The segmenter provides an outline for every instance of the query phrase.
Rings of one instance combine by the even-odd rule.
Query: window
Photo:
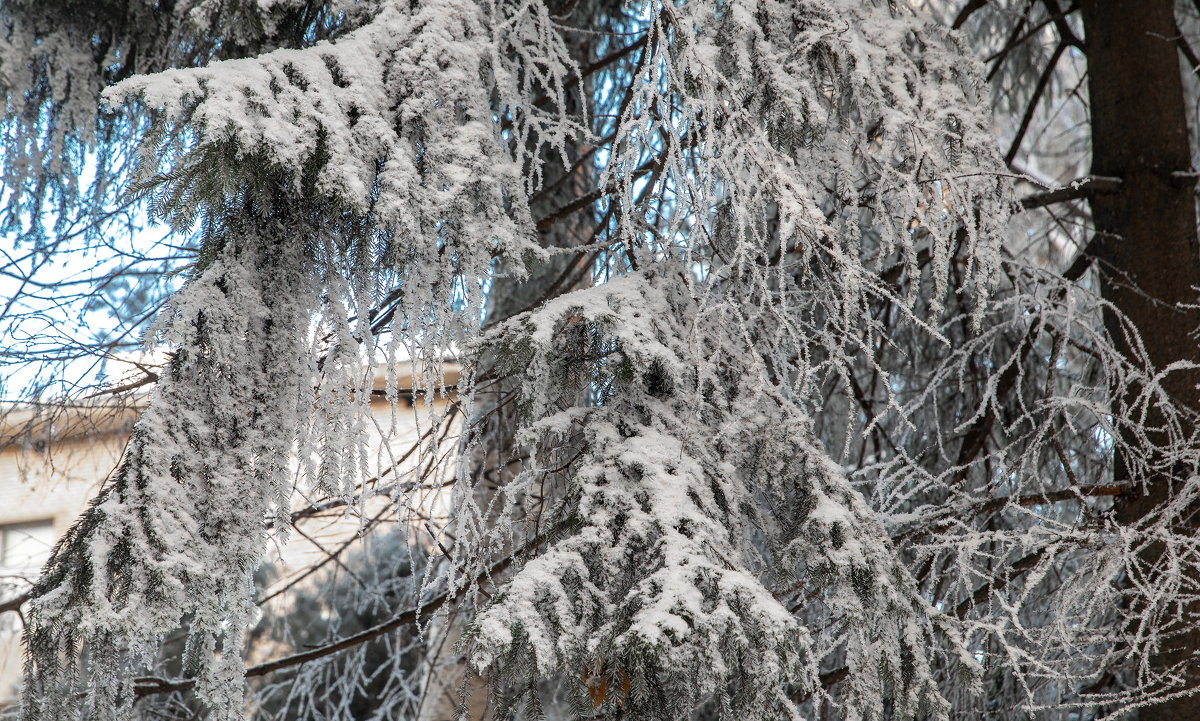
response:
[[[34,522],[0,526],[0,569],[26,571],[39,569],[49,557],[57,538],[52,521],[48,519]]]

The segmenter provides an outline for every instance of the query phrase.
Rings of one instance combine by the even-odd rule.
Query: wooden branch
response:
[[[106,388],[84,396],[85,400],[107,395],[114,395],[137,389],[158,382],[159,378],[158,374],[143,368],[142,369],[145,375],[140,379],[116,387]]]
[[[822,688],[827,691],[835,685],[849,676],[849,669],[846,665],[836,669],[820,674],[818,680]],[[791,700],[798,704],[807,701],[812,695],[814,690],[807,690],[794,693],[791,696]]]
[[[1003,61],[1012,50],[1036,36],[1045,27],[1051,23],[1059,21],[1077,10],[1078,4],[1074,3],[1061,13],[1057,13],[1041,20],[1022,35],[1021,31],[1028,20],[1028,14],[1034,3],[1030,0],[1021,21],[1015,26],[1009,40],[1002,49],[984,59],[984,63],[994,63],[986,76],[986,80],[990,82],[998,72]]]
[[[1086,176],[1072,181],[1061,187],[1043,192],[1032,194],[1021,199],[1019,203],[1022,210],[1030,210],[1057,203],[1089,198],[1095,195],[1117,192],[1121,187],[1123,182],[1121,178],[1106,176]]]
[[[953,29],[960,29],[967,21],[973,13],[987,5],[989,0],[971,0],[960,10],[952,24]]]
[[[899,456],[901,452],[888,434],[875,423],[876,415],[869,399],[854,375],[850,373],[847,377],[851,392],[865,416],[866,425],[870,426],[877,440],[882,438],[890,448],[893,453]]]
[[[544,232],[560,220],[588,206],[607,195],[616,192],[618,188],[615,183],[610,183],[608,186],[594,190],[578,198],[537,221],[536,225],[537,231]],[[646,161],[630,175],[630,184],[648,174],[659,172],[666,162],[666,157],[661,154],[656,158]]]
[[[1058,32],[1061,41],[1086,53],[1085,43],[1071,30],[1066,18],[1075,8],[1074,4],[1064,12],[1060,8],[1057,0],[1042,0],[1049,12]]]
[[[1107,237],[1108,234],[1098,233],[1092,239],[1077,255],[1070,266],[1062,273],[1064,279],[1072,282],[1076,282],[1081,279],[1088,268],[1092,264],[1098,243],[1102,237]],[[1062,293],[1060,288],[1060,292],[1056,293],[1056,299],[1061,299]]]
[[[1187,41],[1187,40],[1177,23],[1174,27],[1176,44],[1180,52],[1185,58],[1194,74],[1200,72],[1200,59]]]
[[[1045,90],[1054,73],[1057,63],[1069,44],[1066,40],[1061,40],[1056,47],[1048,61],[1035,87],[1012,143],[1004,158],[1006,164],[1011,164],[1019,151],[1024,138]]]
[[[1017,575],[1034,567],[1041,559],[1045,555],[1046,549],[1044,548],[1025,556],[1003,568],[1010,573],[1003,579],[994,578],[976,589],[970,598],[966,599],[955,608],[955,614],[960,620],[974,607],[984,602],[990,595],[993,590],[1003,588]]]
[[[361,483],[363,497],[368,495],[368,488],[376,486],[386,477],[393,474],[404,463],[441,427],[448,424],[462,409],[462,401],[453,401],[438,422],[433,424],[416,439],[402,455],[376,476]],[[347,506],[350,502],[343,498],[334,498],[294,511],[290,514],[290,520],[293,525],[306,518],[313,517],[325,512]],[[424,481],[424,476],[404,485],[390,484],[385,488],[403,491],[411,490]],[[264,528],[268,530],[275,528],[274,519],[267,519]],[[371,492],[370,496],[380,495],[381,491],[377,489]]]
[[[582,68],[579,74],[581,78],[586,77],[607,66],[623,58],[646,45],[650,36],[646,34],[639,39],[611,53]],[[577,82],[578,78],[570,77],[564,85],[571,82]]]
[[[330,562],[334,562],[341,567],[353,578],[358,579],[355,573],[340,560],[340,556],[363,536],[378,524],[383,515],[391,510],[386,505],[381,511],[368,521],[357,534],[352,535],[346,540],[333,552],[328,551],[297,525],[293,526],[297,532],[324,553],[325,557],[318,562],[309,566],[299,575],[287,581],[280,587],[255,601],[255,605],[262,606],[275,598],[289,591],[309,577],[318,572]]]
[[[0,604],[0,614],[7,612],[14,612],[19,611],[20,607],[30,600],[31,596],[28,591]]]
[[[1003,496],[945,509],[937,517],[949,517],[954,520],[940,522],[932,526],[915,528],[893,537],[893,542],[899,542],[940,532],[951,528],[956,522],[981,515],[998,511],[1009,506],[1027,506],[1042,505],[1082,499],[1088,497],[1113,497],[1121,495],[1130,490],[1127,486],[1111,484],[1072,487],[1055,491],[1049,491],[1018,496]]]

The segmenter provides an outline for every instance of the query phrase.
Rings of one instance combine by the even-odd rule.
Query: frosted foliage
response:
[[[898,251],[914,271],[919,239],[933,255],[932,280],[940,297],[955,246],[964,240],[971,276],[983,291],[990,285],[998,261],[996,235],[1004,228],[1010,204],[1004,182],[995,177],[998,160],[986,115],[979,112],[977,98],[981,81],[955,36],[924,24],[882,2],[694,2],[660,7],[647,29],[648,45],[617,128],[614,157],[602,174],[620,189],[620,200],[630,206],[647,173],[666,187],[680,208],[658,230],[664,238],[707,224],[712,210],[741,221],[729,234],[706,241],[692,237],[689,248],[693,256],[712,255],[720,262],[740,252],[760,253],[769,242],[808,258],[825,252],[855,274],[864,260],[887,261]],[[848,281],[847,309],[852,309],[863,291]]]
[[[231,144],[241,156],[264,160],[288,172],[298,191],[310,168],[316,168],[311,191],[330,202],[370,216],[389,231],[383,261],[404,272],[406,290],[401,301],[405,315],[417,317],[447,305],[457,277],[485,278],[495,257],[511,258],[518,269],[527,255],[538,251],[526,198],[538,178],[523,175],[532,162],[530,153],[511,150],[563,143],[564,134],[576,130],[564,119],[521,106],[535,89],[561,101],[571,67],[544,6],[538,3],[479,3],[450,0],[426,0],[410,10],[407,2],[383,2],[368,24],[336,40],[300,50],[280,50],[252,58],[134,78],[108,91],[110,100],[133,95],[150,107],[162,109],[167,120],[183,117],[200,133],[200,148]],[[501,137],[496,112],[511,113],[507,140]],[[471,304],[483,303],[476,290]]]
[[[910,374],[894,370],[893,407],[883,411],[859,467],[871,505],[880,511],[919,575],[924,592],[946,599],[947,610],[963,620],[963,633],[976,653],[989,659],[989,685],[1006,699],[1042,713],[1073,714],[1080,706],[1127,710],[1181,689],[1183,661],[1162,672],[1152,670],[1146,661],[1168,644],[1179,606],[1195,598],[1196,539],[1185,524],[1196,502],[1197,430],[1191,412],[1169,400],[1162,384],[1179,366],[1152,373],[1146,360],[1118,355],[1100,322],[1103,300],[1059,275],[1014,258],[1006,260],[1004,291],[992,299],[979,333],[945,324],[951,344],[913,351],[912,329],[899,322],[887,330],[896,350],[883,352],[882,368],[921,368],[920,388],[912,388]],[[1169,500],[1135,523],[1118,523],[1112,499],[1127,488],[1110,480],[1113,445],[1136,477],[1169,472],[1172,484]],[[1104,689],[1102,673],[1128,674],[1128,685]],[[968,370],[979,357],[991,364],[978,382],[969,381]],[[979,705],[960,691],[954,701],[966,717]],[[1112,385],[1136,390],[1111,401]],[[950,408],[958,414],[956,423],[938,427]],[[927,461],[917,457],[919,448],[938,448]],[[1158,418],[1153,433],[1143,425],[1148,414]]]
[[[181,232],[197,225],[202,246],[196,271],[159,327],[176,352],[110,486],[60,546],[35,592],[26,712],[30,720],[74,717],[77,690],[90,717],[103,721],[129,718],[138,670],[151,666],[160,641],[186,617],[196,691],[214,719],[242,717],[242,637],[254,612],[250,576],[261,558],[268,524],[287,526],[294,462],[308,490],[361,506],[368,476],[369,389],[381,365],[395,400],[398,357],[412,359],[415,394],[437,390],[447,354],[466,360],[459,393],[467,424],[454,457],[441,458],[437,439],[420,445],[453,483],[446,529],[428,532],[452,545],[444,564],[426,573],[424,593],[478,613],[462,644],[473,666],[495,683],[503,714],[538,716],[538,683],[562,678],[583,717],[605,703],[646,719],[678,720],[707,703],[723,718],[797,718],[800,703],[835,702],[851,720],[944,718],[947,708],[934,669],[975,677],[959,624],[925,601],[879,518],[829,455],[815,428],[826,382],[876,363],[877,305],[885,304],[928,344],[946,344],[942,300],[968,303],[979,321],[1001,270],[999,247],[1011,200],[977,92],[979,78],[956,38],[883,1],[650,3],[628,8],[619,36],[632,42],[589,67],[574,54],[582,36],[542,1],[425,0],[369,2],[304,23],[299,41],[214,44],[207,55],[122,80],[103,97],[148,119],[137,183]],[[493,281],[516,282],[569,256],[577,277],[528,294],[544,301],[511,318],[487,318]],[[513,382],[512,411],[482,401],[497,378]],[[849,668],[848,683],[831,695],[819,678],[833,662]],[[489,475],[470,465],[474,458],[513,459],[515,471]],[[896,286],[902,274],[933,286],[932,303]],[[498,442],[501,412],[512,413],[517,449]],[[421,509],[406,508],[391,494],[401,519],[430,527]],[[288,3],[258,3],[264,18]],[[564,177],[594,190],[576,195]]]
[[[116,190],[138,135],[129,128],[145,126],[135,117],[96,114],[104,87],[130,75],[198,64],[230,51],[255,52],[303,43],[305,37],[321,38],[359,22],[367,6],[350,0],[315,3],[311,0],[244,1],[216,0],[180,0],[166,4],[150,0],[15,0],[5,3],[0,49],[0,86],[5,93],[4,222],[8,229],[26,227],[48,200],[47,210],[58,211],[60,224]],[[99,155],[99,163],[86,163],[92,153]]]
[[[756,351],[728,329],[721,305],[702,306],[679,276],[660,277],[646,272],[565,296],[496,330],[489,339],[524,375],[522,399],[532,420],[522,437],[534,459],[504,493],[517,504],[537,489],[554,488],[559,504],[538,523],[547,550],[522,568],[476,619],[469,640],[473,662],[518,689],[532,688],[532,677],[578,668],[593,704],[608,702],[642,718],[678,719],[706,698],[714,698],[722,718],[790,718],[796,713],[786,691],[811,694],[818,671],[809,634],[769,588],[784,582],[822,594],[839,618],[852,679],[845,708],[849,719],[877,718],[881,698],[890,697],[901,716],[946,712],[926,657],[936,625],[955,637],[955,626],[930,610],[896,556],[883,526],[816,441],[805,417],[781,402],[789,391],[757,377]],[[589,386],[603,388],[604,400],[598,407],[561,407]],[[766,557],[754,549],[755,536],[770,550]]]
[[[128,452],[113,479],[60,547],[49,571],[40,581],[29,632],[30,661],[27,712],[48,718],[70,717],[75,689],[90,688],[86,708],[90,718],[113,719],[128,715],[127,675],[149,661],[163,635],[177,628],[186,613],[190,618],[189,657],[197,669],[200,695],[215,708],[214,718],[241,718],[241,637],[254,617],[251,577],[264,551],[264,521],[287,511],[292,482],[288,462],[313,370],[304,335],[319,290],[310,266],[282,240],[245,229],[247,234],[233,233],[216,259],[175,297],[162,324],[163,337],[179,346],[149,407],[135,428]],[[83,642],[88,646],[87,662],[79,670],[69,652]]]
[[[110,102],[132,96],[163,112],[167,121],[184,117],[201,133],[200,146],[232,143],[245,154],[258,153],[299,178],[307,163],[318,163],[315,191],[357,210],[369,209],[411,242],[427,243],[437,234],[431,224],[459,215],[450,242],[462,244],[467,236],[486,248],[489,242],[518,251],[529,229],[517,230],[525,215],[507,219],[499,211],[503,200],[517,203],[525,188],[521,173],[522,159],[507,148],[495,122],[493,92],[499,93],[500,109],[517,112],[521,141],[532,135],[542,142],[561,142],[565,130],[556,118],[527,117],[519,105],[536,86],[561,99],[563,82],[572,69],[543,5],[534,4],[482,3],[429,0],[410,10],[408,2],[381,2],[371,21],[339,38],[300,50],[280,50],[250,58],[132,78],[106,92]]]
[[[731,477],[733,470],[703,447],[704,431],[679,419],[687,409],[676,402],[633,394],[596,408],[567,410],[547,415],[527,428],[527,442],[555,447],[569,440],[586,449],[575,459],[556,522],[567,530],[547,529],[548,535],[568,535],[523,568],[478,619],[474,628],[472,658],[481,668],[493,663],[504,677],[529,663],[520,661],[531,650],[535,672],[547,676],[562,668],[589,670],[595,684],[608,684],[613,702],[645,718],[678,718],[705,696],[717,693],[730,712],[787,716],[784,683],[809,683],[806,633],[746,568],[740,552],[742,527],[737,516],[749,502],[746,488]],[[629,343],[606,360],[636,383],[652,362],[660,363],[663,383],[687,361],[686,346],[660,346],[649,318],[631,328]],[[659,314],[671,307],[664,296],[637,297],[639,278],[628,278],[594,290],[572,303],[608,299],[629,315],[650,302]],[[524,348],[532,375],[525,387],[539,388],[538,378],[562,378],[565,345],[551,336],[544,345]],[[621,333],[615,313],[597,318],[595,305],[580,307],[572,323],[597,325],[597,334]],[[519,493],[523,485],[540,482],[562,458],[552,452],[543,462],[532,464],[507,492]],[[740,684],[743,673],[762,680],[762,686]],[[543,391],[560,394],[565,387],[556,385]]]

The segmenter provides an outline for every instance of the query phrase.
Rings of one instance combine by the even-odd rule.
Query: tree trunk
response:
[[[1094,195],[1090,201],[1096,229],[1102,296],[1139,331],[1144,357],[1116,313],[1106,313],[1105,324],[1117,347],[1134,366],[1149,365],[1159,371],[1175,361],[1200,362],[1195,330],[1200,327],[1200,312],[1185,305],[1197,303],[1200,284],[1200,262],[1193,180],[1189,175],[1191,155],[1183,84],[1175,40],[1176,30],[1172,0],[1081,0],[1080,9],[1086,33],[1092,133],[1092,173],[1124,180],[1117,192]],[[1117,451],[1115,461],[1116,480],[1131,483],[1135,488],[1116,502],[1115,519],[1127,527],[1145,526],[1176,491],[1184,469],[1173,472],[1169,465],[1149,472],[1141,461],[1163,459],[1161,450],[1170,442],[1165,434],[1151,429],[1148,460]],[[1169,612],[1159,630],[1169,637],[1149,658],[1152,673],[1161,673],[1184,662],[1182,688],[1200,688],[1200,660],[1191,659],[1200,649],[1200,604],[1192,602]],[[1174,403],[1193,411],[1200,408],[1200,374],[1191,371],[1171,373],[1161,384]],[[1140,721],[1174,721],[1200,719],[1200,699],[1187,696],[1141,709]],[[1150,544],[1138,556],[1145,569],[1157,568],[1165,550],[1162,544]],[[1113,411],[1116,416],[1140,389],[1126,384],[1113,395]],[[1120,435],[1132,446],[1146,446],[1146,438],[1135,439],[1127,429]],[[1143,427],[1154,429],[1165,417],[1160,411],[1148,418]],[[1129,610],[1133,617],[1146,610],[1134,601]],[[1200,579],[1184,579],[1189,587],[1199,586]]]

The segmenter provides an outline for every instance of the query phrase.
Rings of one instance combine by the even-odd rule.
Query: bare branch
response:
[[[1053,204],[1089,198],[1097,194],[1116,192],[1121,186],[1123,179],[1109,176],[1086,176],[1069,182],[1061,187],[1027,196],[1019,200],[1020,206],[1023,210],[1030,210],[1047,206]]]

